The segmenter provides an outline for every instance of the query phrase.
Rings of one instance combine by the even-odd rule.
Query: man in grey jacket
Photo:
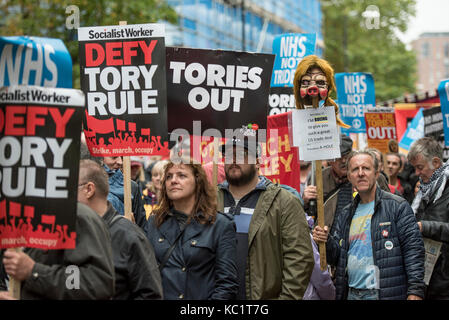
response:
[[[419,178],[421,183],[419,190],[412,204],[424,242],[433,248],[436,252],[440,252],[436,262],[432,264],[433,271],[428,268],[425,279],[427,284],[426,299],[445,300],[449,300],[449,216],[448,212],[449,200],[449,162],[443,163],[442,159],[443,155],[443,151],[437,141],[429,137],[425,137],[416,141],[411,147],[408,156],[409,162],[414,166],[416,174]]]

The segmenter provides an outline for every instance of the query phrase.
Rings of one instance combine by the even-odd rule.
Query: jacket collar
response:
[[[107,208],[106,212],[102,217],[103,220],[105,221],[107,225],[109,225],[115,215],[119,214],[118,213],[114,208],[110,202],[108,200],[107,204]]]
[[[382,190],[376,183],[375,201],[374,208],[374,212],[376,212],[381,202],[382,198]],[[361,200],[360,196],[361,195],[357,194],[351,207],[352,211],[352,213],[354,213]],[[352,216],[352,214],[350,215]]]
[[[170,242],[174,240],[178,234],[181,231],[178,223],[172,212],[170,211],[167,216],[165,220],[160,227],[159,231],[165,238],[170,240]],[[184,234],[181,238],[184,243],[188,241],[193,238],[199,234],[205,229],[207,225],[199,223],[196,219],[191,219],[189,223],[185,228]],[[203,214],[202,212],[198,212],[195,216],[202,216]]]

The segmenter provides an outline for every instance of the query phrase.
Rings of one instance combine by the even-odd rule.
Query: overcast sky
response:
[[[421,33],[426,32],[449,32],[449,20],[448,16],[449,12],[449,0],[416,0],[416,17],[411,20],[409,24],[408,30],[404,35],[399,35],[402,41],[408,44],[412,41],[418,38]]]

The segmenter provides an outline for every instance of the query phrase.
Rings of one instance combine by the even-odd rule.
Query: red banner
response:
[[[261,164],[260,173],[276,183],[288,185],[300,192],[300,166],[298,148],[296,147],[292,147],[293,140],[289,132],[288,120],[291,116],[291,112],[287,112],[267,117],[267,143],[262,143],[262,156],[260,160]]]

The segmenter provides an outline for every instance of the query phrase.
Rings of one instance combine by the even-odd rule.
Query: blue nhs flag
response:
[[[364,115],[366,108],[375,106],[375,94],[374,81],[372,75],[369,73],[355,72],[357,73],[339,73],[335,74],[337,94],[339,105],[340,116],[343,122],[351,126],[351,128],[347,129],[342,128],[342,132],[347,133],[366,133],[366,128]]]
[[[315,54],[316,44],[316,34],[299,34],[291,33],[289,34],[283,34],[275,37],[273,41],[273,54],[275,54],[275,58],[272,75],[271,83],[270,87],[293,87],[293,82],[294,76],[298,63],[306,56]]]
[[[443,116],[443,120],[444,140],[445,146],[449,146],[449,80],[444,80],[442,81],[441,81],[438,88],[438,92],[440,99],[441,107],[441,111]]]
[[[49,87],[72,88],[72,61],[69,53],[63,42],[59,39],[46,38],[22,36],[16,36],[12,37],[0,37],[0,87],[4,86],[21,85],[32,85]]]
[[[404,149],[409,150],[412,144],[417,140],[423,137],[424,137],[424,120],[422,108],[421,107],[409,125],[400,142],[399,143],[399,147],[400,147]]]

